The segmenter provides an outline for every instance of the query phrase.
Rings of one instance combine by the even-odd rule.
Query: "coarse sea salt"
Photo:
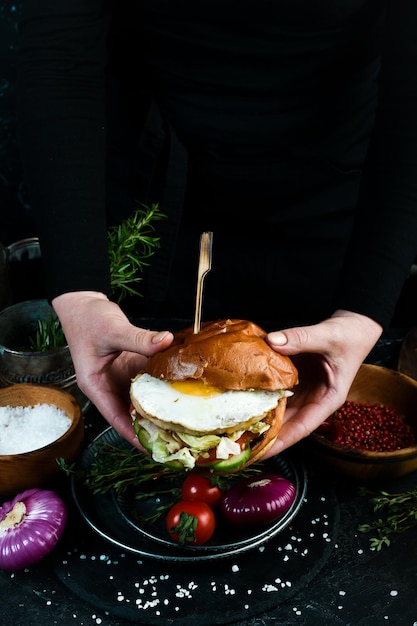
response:
[[[71,421],[65,412],[54,405],[43,403],[28,407],[17,406],[19,407],[6,406],[0,407],[0,455],[18,454],[39,449],[51,443],[63,435],[71,427]]]

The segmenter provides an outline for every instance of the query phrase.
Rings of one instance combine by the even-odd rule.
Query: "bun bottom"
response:
[[[287,398],[285,396],[279,400],[277,407],[261,420],[270,424],[270,428],[258,438],[251,443],[251,454],[248,460],[234,469],[224,472],[218,472],[221,473],[230,473],[237,472],[260,460],[263,456],[274,444],[282,426],[287,404]]]

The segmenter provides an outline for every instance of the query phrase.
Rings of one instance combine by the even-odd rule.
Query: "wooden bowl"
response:
[[[28,452],[6,455],[0,455],[0,495],[16,495],[23,490],[36,487],[42,487],[60,471],[56,460],[61,457],[69,464],[74,461],[81,449],[84,437],[84,425],[82,413],[80,406],[73,396],[67,392],[55,387],[25,383],[21,383],[0,389],[0,406],[29,407],[38,404],[47,404],[52,405],[64,411],[72,421],[68,430],[60,437],[51,443],[41,448]]]
[[[391,480],[410,473],[417,469],[417,446],[409,447],[390,452],[377,452],[355,449],[337,444],[316,433],[312,433],[306,443],[306,451],[319,465],[334,470],[339,474],[364,482]],[[360,368],[348,394],[347,399],[359,403],[379,403],[393,408],[413,426],[417,428],[417,381],[397,371],[380,366],[369,364],[363,364]]]

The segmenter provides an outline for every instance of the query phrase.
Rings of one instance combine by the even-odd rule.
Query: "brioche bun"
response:
[[[156,460],[164,462],[164,456],[154,443],[163,430],[162,439],[180,440],[180,451],[170,455],[168,464],[176,464],[179,456],[184,457],[186,467],[205,466],[213,472],[224,473],[239,470],[258,460],[273,445],[282,425],[288,396],[292,395],[291,388],[298,384],[298,372],[290,359],[275,352],[265,341],[266,332],[253,322],[235,319],[226,319],[202,324],[200,332],[194,335],[192,327],[180,330],[169,348],[150,357],[145,372],[140,372],[131,383],[132,418],[140,441]],[[199,449],[196,442],[205,441],[207,436],[215,437],[224,445],[231,445],[230,458],[216,457],[220,449]],[[144,441],[143,427],[147,432]]]
[[[274,390],[291,388],[297,384],[298,380],[297,370],[290,359],[274,351],[265,341],[266,332],[256,324],[247,320],[227,319],[202,324],[200,332],[195,335],[191,326],[177,333],[173,342],[167,350],[157,353],[149,359],[146,370],[150,375],[161,379],[178,381],[188,379],[200,379],[206,384],[225,389],[241,390],[252,389]]]

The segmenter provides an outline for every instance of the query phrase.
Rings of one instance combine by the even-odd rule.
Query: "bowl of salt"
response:
[[[45,486],[60,470],[57,460],[62,458],[68,464],[72,463],[81,451],[84,435],[84,424],[81,408],[76,399],[69,393],[55,387],[25,383],[20,383],[0,389],[0,495],[10,496],[26,489]]]

